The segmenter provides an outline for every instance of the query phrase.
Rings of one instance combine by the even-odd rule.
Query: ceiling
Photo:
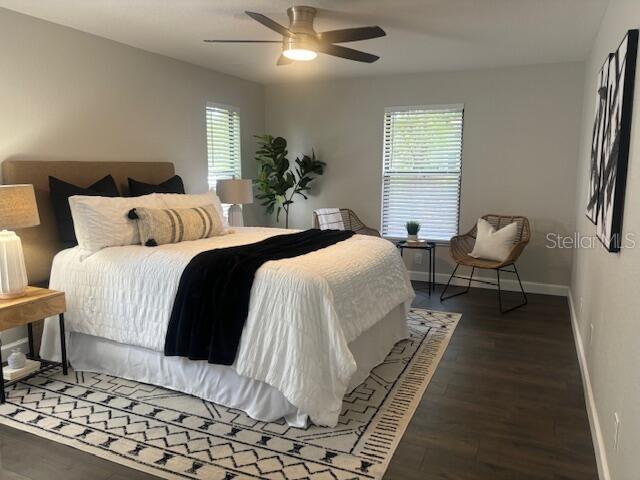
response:
[[[318,9],[315,26],[317,31],[377,24],[387,31],[387,37],[347,45],[379,55],[382,59],[371,65],[321,55],[315,61],[279,67],[274,65],[281,49],[278,44],[206,44],[201,41],[206,38],[279,40],[278,35],[246,16],[244,10],[260,12],[287,26],[286,9],[297,2],[278,0],[0,0],[0,6],[143,49],[262,83],[274,83],[305,79],[441,71],[572,61],[579,61],[586,58],[609,0],[299,0]]]

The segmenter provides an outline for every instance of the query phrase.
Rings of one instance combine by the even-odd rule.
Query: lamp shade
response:
[[[222,203],[231,204],[246,204],[253,203],[252,181],[248,179],[227,179],[223,180],[218,180],[216,186],[216,192]]]
[[[33,185],[25,184],[20,185],[0,185],[0,230],[15,230],[39,225],[40,221],[35,196]]]

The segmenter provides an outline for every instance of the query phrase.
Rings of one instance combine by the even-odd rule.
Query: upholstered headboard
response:
[[[113,176],[122,195],[128,194],[128,176],[147,183],[159,183],[174,175],[174,164],[167,162],[104,162],[8,160],[2,162],[3,184],[33,184],[41,222],[39,226],[16,232],[22,239],[29,282],[33,284],[48,281],[53,257],[62,249],[49,192],[49,176],[53,176],[65,181],[84,187],[89,185],[109,174]]]

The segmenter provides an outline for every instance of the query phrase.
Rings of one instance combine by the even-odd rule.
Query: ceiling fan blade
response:
[[[289,37],[294,37],[294,34],[286,28],[280,24],[262,14],[254,12],[246,11],[244,12],[253,19],[262,24],[268,28],[284,36]]]
[[[294,61],[288,58],[281,54],[278,59],[276,63],[277,66],[281,66],[288,65],[294,62]]]
[[[386,35],[386,33],[380,26],[368,26],[366,27],[350,28],[323,32],[318,34],[318,38],[322,41],[328,43],[337,43],[357,41],[382,37]]]
[[[350,48],[329,44],[319,43],[317,47],[318,51],[326,54],[351,60],[368,63],[372,63],[378,60],[381,57],[371,54]]]
[[[205,39],[204,42],[211,43],[282,43],[281,41],[261,40],[227,40],[209,39]]]

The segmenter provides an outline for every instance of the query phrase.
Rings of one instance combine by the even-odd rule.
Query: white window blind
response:
[[[215,189],[217,180],[233,178],[241,178],[240,125],[240,117],[238,109],[229,106],[208,104],[206,108],[206,122],[208,169],[208,184],[210,189]]]
[[[383,181],[382,194],[382,233],[385,237],[406,238],[406,222],[412,220],[421,223],[420,238],[439,241],[447,241],[458,232],[463,122],[464,109],[462,105],[389,108],[385,110],[384,125]]]

